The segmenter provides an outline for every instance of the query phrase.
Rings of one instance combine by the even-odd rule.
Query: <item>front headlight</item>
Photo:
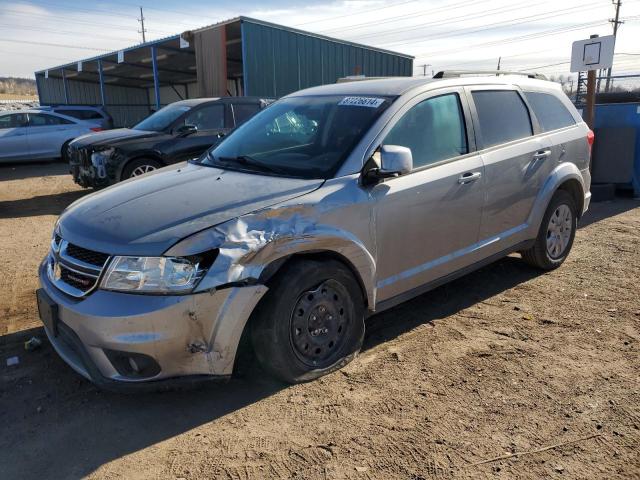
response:
[[[107,149],[96,151],[91,154],[91,159],[93,164],[95,165],[99,164],[103,162],[107,159],[111,157],[115,150],[114,148],[107,148]]]
[[[166,294],[174,294],[187,293],[192,290],[203,275],[204,271],[199,262],[194,262],[186,258],[172,257],[143,257],[115,256],[110,264],[101,283],[101,289],[128,292]]]

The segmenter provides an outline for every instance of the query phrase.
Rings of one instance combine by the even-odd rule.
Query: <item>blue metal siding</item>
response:
[[[640,103],[621,103],[619,104],[599,104],[595,106],[595,128],[617,128],[630,127],[636,129],[636,135],[634,164],[632,178],[629,180],[633,187],[635,195],[640,195]]]
[[[333,83],[341,77],[358,74],[371,77],[380,76],[411,76],[413,69],[413,58],[332,40],[281,28],[277,28],[243,19],[242,23],[243,55],[243,63],[245,90],[249,95],[281,97],[297,90],[319,85]]]

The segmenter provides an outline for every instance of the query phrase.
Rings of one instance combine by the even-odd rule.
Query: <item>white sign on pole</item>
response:
[[[78,61],[77,64],[77,70],[78,72],[82,72],[82,61]]]
[[[575,72],[610,68],[612,66],[615,46],[615,38],[612,34],[608,36],[597,37],[574,42],[572,46],[571,66],[570,71]]]
[[[124,61],[124,51],[118,51],[117,54],[117,63],[123,63]]]
[[[48,70],[45,70],[45,79],[48,79],[49,78],[49,74]]]
[[[188,41],[184,38],[183,39],[182,34],[179,38],[180,43],[180,47],[181,49],[186,48],[188,48],[190,45]]]

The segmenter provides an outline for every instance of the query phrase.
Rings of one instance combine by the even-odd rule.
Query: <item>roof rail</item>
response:
[[[497,76],[502,75],[519,75],[534,79],[547,80],[546,76],[534,72],[528,73],[530,72],[507,71],[503,70],[486,70],[482,71],[466,70],[448,70],[446,71],[439,71],[432,77],[435,79],[454,78],[466,75],[493,75]]]

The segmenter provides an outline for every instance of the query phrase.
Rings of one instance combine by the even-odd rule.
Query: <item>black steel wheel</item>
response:
[[[257,309],[251,328],[251,336],[256,356],[265,369],[275,376],[290,383],[296,383],[312,380],[344,366],[356,356],[361,347],[364,334],[364,302],[360,286],[348,268],[338,261],[299,260],[285,266],[271,283],[269,291]]]
[[[347,333],[352,322],[351,311],[345,304],[349,295],[345,287],[334,280],[327,280],[314,289],[302,293],[295,305],[291,317],[290,335],[294,350],[301,362],[313,368],[325,368],[333,364],[337,360],[336,356],[340,351],[347,337]]]

